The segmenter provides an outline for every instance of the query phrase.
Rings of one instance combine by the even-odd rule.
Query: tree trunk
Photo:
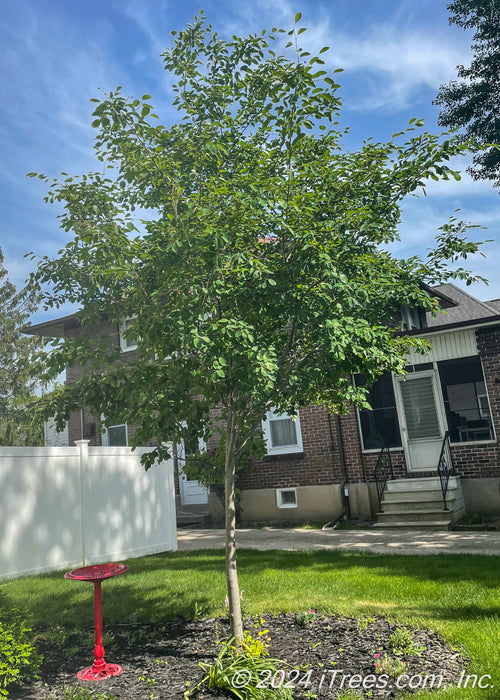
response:
[[[235,416],[231,411],[228,417],[225,452],[225,547],[227,587],[229,606],[229,617],[231,633],[237,643],[243,641],[243,631],[240,595],[236,561],[236,542],[235,538],[236,526],[235,490],[236,454],[237,433]]]

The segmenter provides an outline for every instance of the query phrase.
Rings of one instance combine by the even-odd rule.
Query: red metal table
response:
[[[94,583],[94,601],[95,635],[94,660],[93,665],[78,672],[77,676],[80,680],[89,681],[101,680],[113,676],[119,675],[124,670],[118,664],[106,663],[104,657],[105,651],[102,642],[102,619],[101,586],[102,581],[129,571],[129,567],[122,564],[108,563],[104,564],[87,566],[73,570],[65,574],[66,579],[86,581]]]

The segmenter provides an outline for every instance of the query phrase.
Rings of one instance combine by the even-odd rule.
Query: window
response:
[[[127,424],[125,423],[106,427],[106,431],[102,435],[102,442],[103,446],[128,446]]]
[[[193,455],[194,456],[199,450],[202,453],[206,451],[206,444],[202,438],[185,437],[177,448],[177,456],[181,463],[180,467],[183,468],[183,465],[187,463]]]
[[[488,440],[494,439],[493,429],[488,398],[481,362],[478,356],[438,362],[438,367],[446,413],[447,423],[451,441],[455,443]]]
[[[419,309],[415,307],[403,306],[401,309],[401,318],[402,326],[403,330],[408,331],[414,330],[422,328],[422,324]]]
[[[384,373],[371,387],[366,398],[373,410],[364,409],[358,412],[363,446],[364,450],[379,449],[385,446],[398,447],[402,445],[391,373]],[[365,377],[359,374],[354,377],[355,385],[359,387],[365,385]]]
[[[133,337],[126,337],[126,332],[137,317],[133,316],[135,317],[130,317],[123,320],[120,325],[120,345],[122,352],[126,352],[131,351],[137,349],[137,338]]]
[[[278,414],[271,410],[266,414],[266,419],[262,424],[264,435],[267,445],[267,454],[284,454],[299,453],[303,451],[299,416],[292,417],[287,414]]]
[[[298,507],[297,496],[297,488],[282,488],[280,489],[276,489],[277,507],[281,509],[286,508],[294,508]]]

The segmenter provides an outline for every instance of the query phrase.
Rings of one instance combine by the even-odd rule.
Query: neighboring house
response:
[[[52,447],[69,446],[68,425],[66,424],[63,430],[59,432],[56,429],[55,420],[51,419],[44,422],[44,443],[45,447]]]
[[[383,375],[370,390],[371,411],[352,411],[343,417],[332,416],[321,406],[311,406],[301,409],[296,420],[269,412],[263,424],[268,454],[264,459],[253,463],[251,471],[240,476],[242,522],[266,521],[270,522],[311,520],[330,521],[337,519],[348,509],[355,516],[370,517],[380,508],[373,476],[377,464],[390,475],[382,504],[384,515],[379,517],[379,527],[401,523],[441,527],[462,516],[466,510],[500,514],[500,452],[497,438],[500,433],[500,300],[481,302],[450,283],[434,289],[447,313],[433,317],[416,309],[402,309],[402,325],[407,332],[423,336],[431,342],[433,348],[425,355],[412,352],[408,358],[408,373],[405,378]],[[92,444],[128,444],[131,426],[111,426],[104,437],[96,431],[96,419],[83,408],[81,413],[71,417],[68,423],[68,444],[82,438],[90,439]],[[31,326],[27,332],[48,336],[75,332],[79,325],[74,314],[56,321]],[[459,476],[449,478],[445,511],[437,469],[444,443],[444,457],[448,455],[445,435],[449,436],[451,455]],[[196,482],[187,482],[181,475],[176,484],[179,503],[186,504],[207,500],[207,494]],[[123,329],[108,324],[107,331],[124,353],[136,351],[134,343],[123,338]],[[222,516],[220,503],[211,494],[208,499],[215,521]],[[76,381],[82,368],[67,368],[67,382]],[[352,381],[362,383],[364,378],[356,375]],[[104,329],[102,325],[95,332],[101,334]]]

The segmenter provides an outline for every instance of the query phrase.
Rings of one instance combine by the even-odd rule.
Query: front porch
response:
[[[380,451],[373,475],[377,491],[378,510],[374,528],[408,528],[432,530],[450,529],[453,524],[465,516],[466,510],[459,476],[454,463],[450,442],[450,434],[446,431],[435,467],[436,475],[422,476],[413,475],[409,478],[395,479],[390,450],[387,446]]]
[[[387,482],[380,504],[380,510],[376,515],[377,519],[374,528],[405,529],[446,530],[451,529],[453,524],[465,516],[466,512],[459,476],[450,476],[447,489],[445,510],[440,477],[430,477],[392,480]]]

